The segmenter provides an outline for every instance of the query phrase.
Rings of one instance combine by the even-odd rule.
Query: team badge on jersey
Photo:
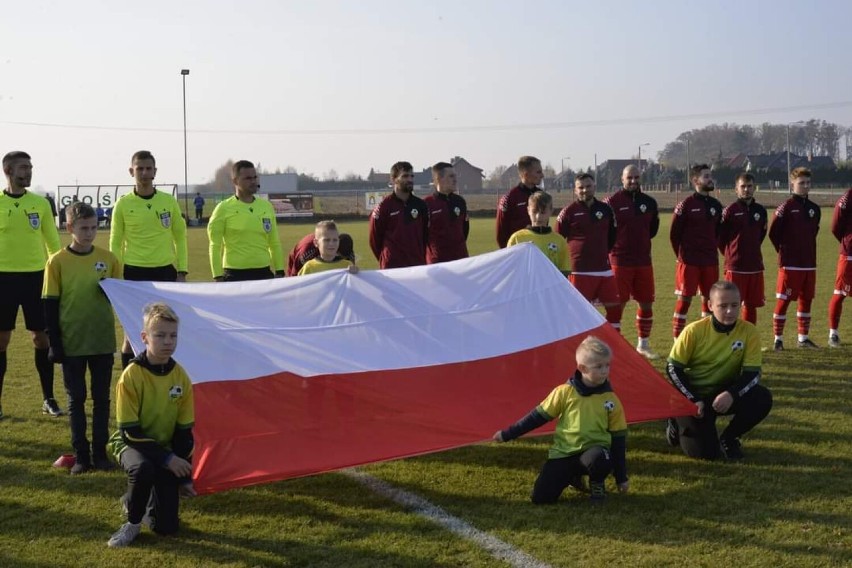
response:
[[[460,216],[461,211],[459,207],[455,207],[453,210],[454,213],[456,217]]]
[[[608,400],[604,402],[604,408],[609,412],[611,412],[615,410],[615,404],[612,400]]]
[[[95,270],[101,278],[104,278],[107,271],[107,266],[105,262],[101,261],[97,261],[94,265]]]
[[[419,214],[419,213],[418,209],[415,208],[411,210],[411,216],[413,219],[417,219]]]
[[[715,207],[711,207],[710,210],[710,214],[713,216],[715,216],[716,212]]]
[[[162,226],[167,229],[171,227],[171,217],[170,212],[164,211],[159,214],[159,216]]]
[[[599,220],[601,220],[603,217],[603,213],[602,211],[598,211],[595,213],[595,217]]]
[[[755,221],[759,221],[760,219],[760,214],[757,212],[755,212],[753,216],[753,217]]]
[[[736,351],[744,349],[744,342],[740,340],[736,340],[738,341],[733,342],[731,346],[732,351]]]
[[[815,211],[814,209],[809,209],[808,212],[809,216],[812,218],[814,217],[816,212]]]
[[[640,212],[644,214],[647,210],[647,206],[645,204],[641,204],[639,207]]]
[[[169,396],[171,400],[176,400],[182,397],[183,391],[181,385],[173,385],[169,390]]]
[[[547,246],[548,250],[552,252],[556,252],[558,248],[557,244],[552,242],[551,242],[547,244]]]
[[[272,225],[271,218],[265,217],[263,219],[262,217],[263,230],[267,233],[271,232]]]
[[[28,213],[28,217],[29,223],[32,229],[36,230],[40,228],[40,218],[38,213]]]

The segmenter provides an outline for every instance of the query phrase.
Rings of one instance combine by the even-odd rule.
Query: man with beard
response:
[[[648,359],[655,359],[659,356],[650,349],[649,340],[653,323],[653,303],[655,299],[654,275],[651,257],[651,241],[657,234],[659,227],[659,217],[656,199],[640,191],[640,169],[635,165],[629,165],[623,169],[622,178],[623,188],[604,200],[613,211],[616,228],[616,239],[609,256],[618,289],[618,294],[621,302],[618,315],[619,321],[628,300],[632,297],[638,304],[636,315],[636,327],[638,335],[636,351]]]
[[[451,164],[446,162],[438,162],[432,168],[432,175],[435,191],[424,199],[428,209],[428,238],[426,252],[426,262],[430,264],[455,260],[469,257],[466,242],[469,232],[469,221],[465,199],[456,193],[456,175]]]
[[[676,205],[670,231],[670,242],[677,258],[675,288],[676,301],[672,324],[673,337],[677,338],[686,326],[688,311],[693,297],[698,290],[702,295],[702,317],[709,315],[708,300],[711,286],[719,279],[717,244],[719,225],[723,208],[720,202],[711,195],[715,188],[709,165],[699,164],[690,168],[690,178],[695,190],[693,194]]]
[[[380,269],[404,267],[422,265],[426,263],[426,244],[428,240],[428,213],[426,203],[412,193],[414,183],[413,166],[408,162],[402,161],[394,164],[391,169],[391,177],[393,185],[393,192],[382,199],[373,211],[370,219],[369,232],[370,247],[378,260]]]
[[[769,238],[778,253],[779,269],[776,290],[776,305],[773,315],[774,351],[783,351],[783,336],[787,310],[791,301],[797,300],[798,347],[813,349],[818,347],[809,339],[810,311],[815,291],[816,269],[816,242],[821,216],[819,205],[808,199],[811,183],[811,171],[799,166],[790,173],[793,195],[777,207],[769,231]]]
[[[587,173],[580,173],[575,180],[575,202],[563,208],[557,218],[556,231],[566,239],[571,259],[571,282],[583,296],[590,302],[598,301],[604,306],[607,320],[615,329],[620,330],[620,320],[622,311],[616,283],[608,255],[615,241],[616,233],[615,219],[611,207],[595,198],[595,184],[593,176]]]
[[[259,187],[257,172],[253,162],[241,159],[232,165],[232,179],[235,189],[235,194],[217,204],[208,222],[209,256],[213,280],[230,282],[271,279],[284,276],[284,263],[274,208],[268,200],[255,197]]]
[[[45,265],[48,257],[58,251],[61,246],[50,205],[46,199],[27,190],[31,183],[33,168],[30,155],[21,151],[13,151],[3,156],[2,167],[8,184],[0,198],[0,395],[7,368],[7,350],[16,322],[19,305],[23,309],[25,326],[30,332],[35,350],[35,365],[41,384],[43,399],[42,412],[56,417],[63,415],[54,397],[54,368],[49,359],[49,344],[41,295]],[[0,419],[4,414],[0,406]]]
[[[496,238],[499,248],[506,248],[509,238],[516,232],[529,226],[531,222],[527,210],[528,198],[536,191],[544,176],[540,159],[532,156],[521,156],[517,164],[520,183],[501,198],[498,205],[496,220]]]
[[[733,282],[740,291],[742,303],[742,319],[756,325],[758,308],[765,305],[763,264],[761,246],[767,234],[768,222],[766,209],[754,200],[754,177],[748,173],[740,173],[735,180],[735,189],[737,200],[729,205],[723,210],[719,233],[718,247],[724,258],[725,280]]]

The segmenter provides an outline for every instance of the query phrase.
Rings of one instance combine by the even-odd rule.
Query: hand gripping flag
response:
[[[623,402],[630,423],[691,414],[695,407],[670,386],[599,314],[536,247],[527,244],[448,263],[411,268],[349,274],[344,269],[295,278],[235,283],[161,283],[106,280],[102,284],[137,352],[145,347],[139,339],[142,308],[151,301],[165,301],[181,317],[177,358],[194,383],[196,410],[194,473],[197,490],[208,492],[312,474],[362,464],[444,450],[482,441],[538,404],[555,386],[567,380],[575,370],[574,349],[589,334],[597,335],[614,349],[611,383]]]

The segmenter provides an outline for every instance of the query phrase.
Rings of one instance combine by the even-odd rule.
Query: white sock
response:
[[[783,336],[777,335],[774,336],[775,341],[783,341]]]
[[[798,341],[801,342],[808,340],[809,336],[807,335],[798,334]]]

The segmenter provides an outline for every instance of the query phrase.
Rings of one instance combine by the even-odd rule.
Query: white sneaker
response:
[[[139,535],[141,531],[141,524],[133,524],[128,522],[123,524],[111,537],[108,542],[108,547],[124,547],[130,545]]]
[[[643,346],[637,346],[636,349],[637,352],[644,357],[649,360],[655,360],[659,358],[659,355],[653,352],[649,347]]]
[[[838,334],[831,334],[829,338],[828,345],[831,348],[839,348],[841,345],[840,341],[839,336]]]

